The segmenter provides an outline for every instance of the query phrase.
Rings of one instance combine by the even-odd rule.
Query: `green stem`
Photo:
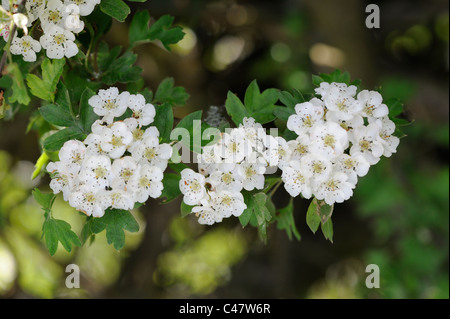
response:
[[[90,36],[90,43],[88,49],[86,53],[85,62],[85,66],[86,70],[90,73],[92,73],[92,72],[89,68],[89,57],[91,53],[94,43],[95,37],[95,33],[93,28],[91,24],[87,23],[86,22],[86,27],[89,32]]]
[[[282,184],[283,183],[281,179],[280,181],[277,182],[268,195],[269,198],[273,196],[278,189]]]

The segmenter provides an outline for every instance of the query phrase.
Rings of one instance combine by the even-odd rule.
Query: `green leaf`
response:
[[[290,116],[296,113],[295,112],[295,111],[286,107],[276,106],[273,112],[276,117],[282,120],[287,121]]]
[[[128,211],[124,210],[112,209],[107,209],[103,217],[99,218],[95,218],[91,220],[90,228],[91,232],[95,233],[99,233],[105,229],[106,229],[106,236],[108,244],[112,244],[117,251],[123,248],[125,244],[125,235],[124,230],[131,232],[139,232],[139,225],[136,221],[132,214]]]
[[[173,128],[173,124],[174,120],[173,110],[170,104],[165,103],[159,106],[155,104],[156,113],[153,124],[156,128],[157,127],[160,134],[160,142],[165,143],[170,142],[170,134]]]
[[[226,109],[228,114],[230,115],[232,120],[235,124],[237,126],[242,123],[244,117],[249,117],[248,111],[247,110],[244,105],[240,100],[234,93],[230,92],[228,92],[227,98],[225,102]]]
[[[100,4],[100,9],[106,14],[112,17],[118,21],[120,22],[124,22],[126,18],[130,13],[131,12],[129,7],[126,3],[121,0],[102,0]]]
[[[182,218],[185,217],[191,213],[194,206],[191,206],[184,203],[184,201],[181,201],[180,209]]]
[[[202,115],[202,111],[196,111],[186,116],[177,124],[176,128],[182,128],[188,130],[184,135],[180,141],[183,145],[187,147],[192,151],[197,153],[201,153],[201,146],[205,145],[210,141],[201,139],[204,130],[208,128],[207,124],[201,121]],[[189,138],[189,140],[186,139]]]
[[[299,104],[307,101],[301,92],[297,90],[294,90],[292,95],[290,92],[284,91],[283,91],[279,93],[279,98],[282,103],[290,110],[295,111],[295,105]]]
[[[261,239],[265,242],[267,239],[267,223],[273,218],[267,206],[268,196],[262,192],[254,194],[247,192],[243,192],[244,200],[247,208],[239,217],[241,224],[244,228],[253,218],[255,220],[258,228],[258,233]]]
[[[179,182],[181,178],[180,174],[166,173],[164,174],[163,185],[164,189],[163,187],[162,193],[160,197],[161,198],[163,203],[168,203],[172,201],[178,197],[181,193],[179,186]]]
[[[158,19],[155,23],[151,25],[148,35],[150,40],[160,40],[166,49],[170,51],[170,45],[177,43],[182,40],[185,34],[180,27],[172,27],[173,22],[174,18],[169,15],[164,15]]]
[[[80,118],[81,124],[85,133],[87,134],[91,133],[91,128],[92,124],[100,117],[94,112],[92,105],[89,105],[88,101],[91,97],[95,95],[95,92],[86,87],[81,96],[80,103]]]
[[[340,83],[344,83],[348,85],[353,85],[357,86],[359,85],[361,81],[357,80],[351,81],[351,77],[349,73],[350,72],[346,72],[342,73],[342,71],[338,69],[336,69],[336,70],[329,74],[322,73],[318,75],[313,75],[312,77],[312,81],[313,85],[318,86],[320,86],[320,83],[325,82],[330,83],[335,82]]]
[[[150,15],[148,11],[137,11],[134,15],[129,28],[129,43],[132,48],[137,42],[149,40],[148,38]]]
[[[182,170],[183,170],[190,167],[185,164],[180,162],[181,163],[173,163],[169,162],[168,166],[174,171],[180,174]]]
[[[53,134],[48,137],[44,140],[43,146],[46,151],[57,151],[63,146],[66,141],[74,139],[80,140],[84,140],[85,136],[78,128],[74,127],[68,127]]]
[[[278,210],[278,214],[275,219],[277,222],[277,229],[283,230],[283,228],[286,232],[289,239],[290,240],[292,240],[293,234],[297,240],[301,239],[300,233],[299,233],[297,228],[296,227],[294,217],[293,203],[293,199],[291,197],[289,204],[285,207]]]
[[[181,106],[185,105],[190,96],[183,87],[174,87],[174,78],[166,78],[161,82],[156,91],[154,99],[154,102],[163,104],[166,103],[170,104],[172,107],[177,106]]]
[[[161,17],[149,27],[150,16],[148,11],[139,11],[134,16],[129,29],[129,41],[131,48],[138,43],[143,43],[156,40],[160,40],[166,49],[170,51],[170,45],[179,42],[184,37],[184,33],[181,27],[172,27],[173,19],[170,15],[165,15]]]
[[[56,197],[53,193],[43,193],[37,188],[35,188],[32,192],[32,194],[37,203],[41,205],[43,210],[47,212],[50,211],[54,201]]]
[[[314,198],[311,202],[307,211],[306,220],[307,224],[313,233],[315,233],[318,229],[321,222],[321,219],[319,214],[318,213],[319,208],[318,205],[317,200]]]
[[[333,211],[334,205],[327,205],[324,201],[314,198],[311,202],[307,212],[307,223],[311,230],[315,233],[320,225],[326,239],[332,241],[333,231],[332,227],[331,218]]]
[[[123,83],[127,83],[139,81],[143,69],[133,65],[137,59],[137,55],[132,53],[131,51],[127,51],[120,55],[122,48],[119,46],[110,49],[106,43],[102,42],[99,46],[97,57],[97,61],[99,69],[101,72],[101,79],[105,84],[112,85],[118,82]]]
[[[71,226],[66,221],[49,218],[44,222],[43,227],[43,235],[45,239],[45,243],[49,252],[52,256],[56,253],[59,241],[62,244],[66,251],[71,252],[72,248],[72,245],[81,246],[81,243],[77,235],[71,230]]]
[[[22,73],[19,67],[16,63],[10,63],[6,68],[6,73],[11,76],[12,82],[12,95],[8,98],[8,102],[11,103],[18,102],[19,104],[28,105],[31,100],[28,94],[24,81]]]
[[[321,229],[323,234],[326,239],[333,243],[333,226],[331,218],[321,225]]]
[[[57,89],[55,99],[55,103],[66,110],[70,113],[71,111],[71,104],[70,95],[65,85],[62,81],[59,81],[57,85]]]
[[[244,117],[253,117],[258,122],[262,124],[269,123],[275,119],[274,111],[279,97],[279,91],[275,89],[267,89],[261,93],[256,80],[253,80],[246,91],[243,104],[237,96],[230,92],[229,91],[225,105],[228,113],[231,117],[234,123],[237,125],[241,124]]]
[[[41,64],[42,75],[42,79],[33,74],[27,74],[26,80],[31,93],[35,96],[39,98],[50,102],[54,102],[57,85],[64,69],[65,59],[54,59],[52,63],[47,57]]]
[[[74,119],[70,113],[67,109],[58,105],[50,104],[41,107],[39,110],[40,113],[45,120],[51,124],[59,126],[68,127],[74,124]]]

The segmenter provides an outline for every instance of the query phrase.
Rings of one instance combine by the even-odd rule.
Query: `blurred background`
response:
[[[137,49],[139,66],[143,68],[146,85],[153,91],[166,76],[174,77],[176,86],[184,86],[191,95],[187,107],[177,109],[174,114],[180,118],[193,111],[203,109],[206,115],[211,104],[222,108],[228,89],[242,97],[249,83],[256,78],[261,88],[298,89],[304,92],[312,92],[311,75],[341,69],[362,80],[362,88],[380,88],[384,98],[397,97],[405,103],[406,117],[414,123],[402,129],[407,135],[401,142],[396,155],[381,160],[359,183],[351,200],[334,207],[334,243],[325,240],[319,230],[314,236],[308,228],[305,219],[308,201],[295,199],[295,219],[302,241],[291,240],[273,225],[269,228],[267,245],[261,242],[254,228],[243,229],[235,218],[209,228],[199,225],[194,217],[179,218],[180,198],[166,205],[155,200],[133,212],[142,227],[138,234],[127,233],[126,247],[118,253],[106,243],[104,232],[92,243],[68,253],[60,246],[56,255],[51,258],[41,241],[43,214],[31,195],[32,187],[48,190],[48,178],[30,181],[34,163],[40,154],[35,133],[26,131],[31,110],[24,110],[11,122],[0,121],[0,297],[5,298],[449,298],[449,292],[449,44],[448,0],[410,1],[376,1],[380,9],[380,29],[366,29],[366,7],[372,1],[254,0],[152,0],[147,3],[130,3],[132,11],[148,9],[153,17],[171,14],[186,33],[184,40],[173,47],[169,53],[156,44],[141,45]],[[58,196],[53,215],[69,222],[78,234],[84,219]],[[71,263],[79,264],[81,272],[81,289],[65,288],[65,266]],[[127,46],[127,24],[114,23],[106,41],[115,45]],[[380,269],[380,289],[367,289],[365,267],[376,263]],[[275,199],[278,207],[284,207],[289,200],[284,191],[278,191]]]

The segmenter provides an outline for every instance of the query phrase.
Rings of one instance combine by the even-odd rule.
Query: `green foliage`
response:
[[[65,59],[53,60],[53,63],[50,59],[46,58],[42,63],[41,67],[42,71],[42,79],[37,76],[33,74],[27,74],[26,78],[27,84],[30,89],[31,94],[39,98],[49,102],[53,102],[54,100],[57,85],[61,76],[63,72],[65,63]]]
[[[160,197],[161,198],[163,203],[167,203],[172,201],[178,197],[181,193],[179,186],[179,182],[181,178],[182,177],[178,174],[166,173],[164,175],[163,184],[164,188]]]
[[[136,61],[137,55],[127,50],[121,55],[122,48],[118,46],[109,49],[108,45],[103,41],[99,46],[97,57],[97,62],[100,73],[100,78],[105,84],[110,85],[117,83],[128,83],[137,81],[141,78],[142,69],[133,65]]]
[[[184,106],[189,98],[190,96],[183,87],[174,87],[174,78],[167,78],[161,82],[156,91],[154,99],[154,102],[163,104],[166,103],[173,107],[178,106]]]
[[[112,209],[107,209],[103,217],[99,218],[94,218],[89,220],[89,230],[94,234],[99,233],[106,229],[106,236],[108,244],[112,244],[116,250],[122,249],[125,244],[125,235],[124,230],[131,232],[139,232],[139,225],[133,216],[129,211],[124,210]]]
[[[237,127],[241,123],[244,117],[253,117],[258,123],[265,124],[270,122],[275,119],[274,111],[276,107],[276,104],[279,98],[279,91],[275,89],[268,89],[262,92],[261,92],[255,79],[249,86],[246,91],[244,99],[244,103],[233,93],[229,92],[225,104],[228,113]]]
[[[202,115],[202,111],[197,111],[190,114],[185,117],[177,124],[176,129],[182,129],[186,130],[182,136],[180,142],[192,151],[196,153],[201,153],[201,147],[206,145],[211,141],[198,138],[202,136],[204,131],[209,128],[208,124],[201,121]]]
[[[267,201],[271,199],[263,192],[254,194],[244,191],[244,200],[247,208],[239,217],[240,222],[243,227],[247,226],[249,223],[254,226],[258,227],[258,233],[261,239],[265,242],[267,241],[267,230],[268,222],[272,220],[272,215],[266,205]]]
[[[42,117],[49,123],[56,126],[65,128],[60,130],[49,136],[44,140],[43,145],[44,149],[50,152],[57,151],[63,146],[65,142],[72,139],[83,140],[88,133],[89,135],[93,122],[99,117],[93,112],[93,108],[88,103],[88,99],[95,94],[95,93],[88,88],[85,89],[81,97],[79,109],[80,111],[79,116],[75,115],[72,110],[72,106],[68,92],[63,82],[59,82],[56,97],[55,104],[49,104],[42,106],[39,110]]]
[[[120,22],[124,22],[126,18],[130,13],[131,11],[127,4],[121,0],[102,0],[100,4],[100,9],[106,14],[110,16]]]
[[[318,229],[320,225],[322,230],[322,231],[326,239],[330,240],[332,243],[333,233],[333,228],[331,220],[331,216],[333,211],[333,205],[330,206],[323,201],[319,201],[315,197],[311,202],[306,215],[306,220],[307,224],[314,234]]]
[[[52,218],[45,219],[43,226],[43,236],[45,239],[45,243],[47,247],[49,252],[52,256],[56,253],[58,246],[58,242],[60,242],[68,253],[72,251],[72,245],[81,246],[81,243],[78,237],[71,229],[71,225],[65,221]]]
[[[19,102],[19,104],[28,105],[31,100],[29,96],[24,82],[22,73],[19,67],[16,63],[11,63],[6,68],[6,72],[12,79],[12,93],[8,99],[9,103]]]
[[[51,211],[56,195],[43,193],[37,188],[32,192],[35,199],[41,206],[44,211],[45,220],[42,229],[42,237],[45,238],[45,244],[49,252],[52,256],[56,253],[59,241],[67,251],[71,253],[72,245],[81,246],[81,243],[75,233],[71,229],[71,225],[62,220],[54,219],[51,215]]]
[[[195,206],[191,206],[184,203],[184,201],[182,201],[180,207],[181,217],[185,217],[191,213],[192,213],[192,208]]]
[[[293,199],[291,198],[287,206],[278,210],[278,214],[275,216],[275,220],[277,223],[277,229],[285,230],[289,239],[292,240],[293,236],[298,240],[300,240],[301,236],[295,224],[294,215],[294,210]]]
[[[181,27],[172,27],[173,19],[170,15],[165,15],[161,17],[149,27],[150,19],[149,11],[139,11],[134,16],[129,29],[129,42],[131,47],[135,46],[136,44],[149,42],[151,41],[160,40],[166,49],[170,51],[170,45],[177,43],[185,37]]]
[[[313,75],[312,78],[312,83],[316,86],[320,86],[320,83],[324,82],[331,83],[336,82],[341,83],[345,83],[348,85],[352,85],[359,86],[361,82],[361,80],[355,80],[351,81],[351,77],[349,73],[350,72],[346,72],[342,73],[342,71],[338,69],[336,69],[336,70],[329,74],[321,73],[318,75]]]

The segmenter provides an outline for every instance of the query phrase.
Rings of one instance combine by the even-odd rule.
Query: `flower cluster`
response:
[[[48,57],[52,59],[60,59],[64,57],[69,58],[75,56],[78,52],[78,48],[75,42],[75,35],[84,30],[84,23],[80,18],[91,14],[96,5],[100,3],[100,0],[27,0],[25,4],[26,13],[22,15],[25,21],[23,26],[17,25],[24,29],[25,36],[18,37],[16,32],[11,43],[10,52],[16,55],[23,55],[24,60],[30,62],[36,61],[36,53],[44,48]],[[43,32],[38,41],[27,34],[26,29],[32,25],[38,18]],[[9,26],[5,25],[1,34],[6,41],[10,37]],[[9,11],[9,0],[2,0],[2,6],[5,10]],[[13,0],[14,5],[18,3],[18,0]]]
[[[240,216],[247,207],[241,190],[251,191],[255,189],[260,190],[264,189],[265,179],[264,175],[270,168],[269,156],[275,143],[272,137],[266,134],[265,129],[252,118],[244,118],[243,123],[238,127],[221,134],[220,140],[216,143],[203,148],[197,159],[198,163],[199,173],[191,169],[184,169],[181,173],[181,178],[179,185],[185,204],[194,206],[191,211],[199,216],[198,223],[211,225],[231,216]]]
[[[295,113],[289,117],[287,124],[288,129],[295,132],[298,136],[296,140],[288,142],[288,149],[289,155],[288,164],[282,167],[282,178],[285,188],[291,196],[295,197],[300,194],[306,198],[315,197],[320,200],[324,200],[329,205],[342,202],[350,198],[357,183],[358,178],[367,174],[370,166],[376,164],[382,155],[388,157],[395,152],[400,140],[393,135],[396,126],[388,117],[389,110],[378,92],[365,90],[358,93],[355,86],[342,83],[322,83],[315,91],[321,98],[313,98],[309,101],[295,106]]]
[[[104,215],[106,209],[111,208],[127,210],[132,209],[136,202],[143,203],[150,197],[155,198],[160,197],[163,187],[162,181],[164,172],[172,155],[172,147],[168,144],[159,144],[159,130],[153,126],[149,126],[153,121],[155,114],[155,109],[153,105],[146,102],[144,97],[139,94],[134,95],[127,92],[119,93],[118,88],[112,87],[106,90],[99,90],[98,94],[91,97],[88,102],[93,108],[94,112],[102,118],[94,122],[91,128],[92,132],[83,142],[76,140],[67,141],[59,151],[59,161],[47,164],[47,171],[53,176],[50,186],[55,194],[62,192],[64,199],[73,207],[89,216],[100,217]],[[129,108],[132,112],[132,116],[122,120],[116,120],[124,115]]]

